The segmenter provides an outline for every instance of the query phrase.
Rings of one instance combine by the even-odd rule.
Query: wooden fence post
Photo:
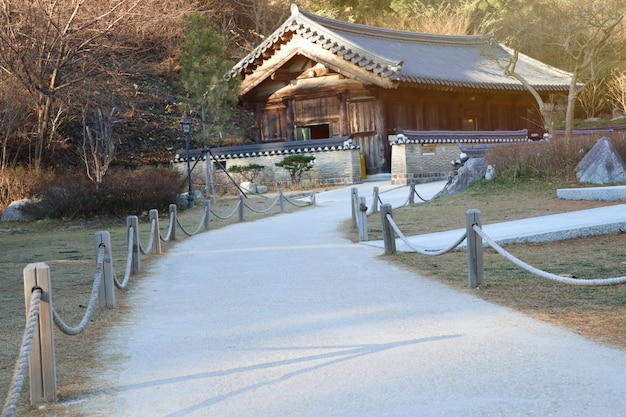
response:
[[[285,211],[284,198],[283,189],[281,188],[279,188],[279,205],[281,214],[286,212]]]
[[[50,267],[44,263],[31,263],[23,269],[25,302],[27,315],[30,311],[32,294],[35,289],[40,288],[42,292],[37,323],[33,337],[29,360],[30,402],[34,404],[42,400],[49,402],[57,402],[57,396],[55,352],[53,324]]]
[[[170,241],[174,241],[176,240],[177,218],[177,205],[175,204],[170,204],[169,207],[169,217],[172,223],[170,226],[171,228]],[[172,215],[173,212],[173,217]]]
[[[160,236],[160,230],[158,210],[156,209],[151,209],[149,212],[150,225],[152,231],[152,222],[154,219],[155,225],[153,232],[153,243],[152,254],[161,254],[162,252]]]
[[[239,217],[239,222],[243,222],[244,220],[244,197],[241,193],[239,196],[239,205],[238,209]]]
[[[95,246],[96,254],[98,253],[101,245],[104,245],[104,252],[101,281],[99,291],[99,305],[102,307],[115,307],[115,293],[114,276],[112,264],[111,246],[110,235],[108,231],[99,231],[95,233]]]
[[[127,217],[127,228],[129,237],[132,229],[133,241],[131,250],[132,256],[132,261],[131,274],[139,273],[140,269],[139,237],[138,222],[138,216],[132,215]]]
[[[482,238],[474,231],[473,226],[476,225],[482,228],[481,214],[479,210],[468,210],[466,214],[467,240],[468,278],[468,288],[475,288],[481,285],[484,279],[484,268],[483,257]]]
[[[351,203],[352,223],[353,227],[358,227],[357,218],[357,213],[358,195],[358,191],[357,187],[352,187],[351,190]]]
[[[386,255],[392,255],[396,253],[395,233],[387,218],[387,214],[392,217],[392,208],[391,204],[383,204],[381,207],[381,215],[383,235],[384,245]]]
[[[376,185],[373,189],[373,198],[372,209],[372,213],[378,212],[379,208],[379,187],[377,186]]]
[[[410,186],[409,204],[411,205],[415,204],[415,183],[411,183]]]
[[[359,197],[359,214],[358,212],[359,219],[359,241],[368,241],[368,231],[367,212],[366,197]]]
[[[205,231],[210,229],[210,217],[211,213],[210,208],[210,199],[207,198],[205,201],[205,206],[204,208],[205,212],[204,223],[204,227]]]

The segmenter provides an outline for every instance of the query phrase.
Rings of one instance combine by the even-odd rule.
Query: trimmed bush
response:
[[[107,175],[104,182],[98,187],[82,175],[59,176],[43,182],[32,188],[30,193],[36,200],[23,208],[27,213],[38,218],[63,218],[67,219],[100,216],[115,216],[140,215],[144,212],[151,209],[157,209],[162,212],[167,211],[169,204],[175,203],[177,195],[180,191],[182,184],[179,174],[169,169],[148,167],[135,170],[121,170]]]

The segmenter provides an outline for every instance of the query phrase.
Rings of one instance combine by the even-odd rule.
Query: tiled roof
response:
[[[507,62],[511,56],[511,51],[496,42],[492,35],[461,36],[457,35],[443,35],[391,30],[341,21],[320,16],[299,9],[292,4],[292,14],[284,23],[253,51],[233,68],[232,73],[250,73],[278,48],[292,36],[296,34],[343,58],[381,77],[399,83],[404,83],[437,86],[441,88],[461,88],[525,90],[521,83],[512,77],[504,75],[504,70],[493,57],[497,57],[502,62]],[[568,91],[571,74],[520,54],[515,70],[539,91]]]
[[[528,132],[525,128],[521,130],[507,131],[427,131],[405,130],[397,130],[393,144],[430,144],[455,143],[460,145],[465,144],[489,144],[502,143],[525,142],[529,141]]]
[[[285,155],[307,153],[327,152],[359,149],[358,145],[354,144],[351,137],[346,136],[336,138],[301,141],[280,142],[263,144],[256,144],[236,146],[213,148],[210,149],[211,155],[216,159],[223,159],[244,158],[262,156]],[[189,152],[190,160],[194,161],[200,158],[205,161],[207,155],[200,149],[194,149]],[[183,162],[187,160],[186,150],[177,150],[173,162]]]

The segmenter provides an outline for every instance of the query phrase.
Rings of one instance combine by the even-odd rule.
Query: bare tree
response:
[[[615,109],[617,109],[622,115],[626,115],[626,72],[621,72],[615,71],[608,82],[608,90],[609,100]]]
[[[82,114],[83,134],[82,152],[81,154],[85,167],[87,176],[99,187],[109,167],[115,156],[116,150],[116,144],[112,136],[113,125],[120,122],[113,119],[117,108],[111,107],[106,114],[101,106],[91,110],[90,105],[84,105]]]
[[[604,80],[597,80],[587,84],[585,89],[581,90],[578,96],[578,103],[583,110],[587,118],[590,119],[597,116],[607,103],[607,89]]]
[[[54,0],[22,1],[0,0],[0,69],[20,83],[32,98],[33,111],[36,116],[36,144],[34,152],[34,164],[39,167],[46,152],[55,149],[51,146],[68,110],[61,93],[90,76],[105,71],[105,59],[115,46],[115,30],[131,13],[142,0],[127,1],[123,0]]]
[[[571,73],[565,117],[565,137],[571,138],[574,128],[574,118],[578,96],[588,83],[595,81],[600,73],[601,67],[606,63],[603,58],[613,39],[620,30],[623,17],[623,0],[580,1],[558,0],[544,0],[533,3],[533,8],[524,2],[520,2],[518,11],[510,14],[524,24],[514,29],[509,29],[510,37],[513,42],[515,52],[512,59],[505,67],[505,73],[521,81],[522,77],[514,72],[519,49],[524,48],[533,42],[528,39],[536,39],[538,33],[551,40],[553,46],[557,46],[559,51],[559,60],[563,67]],[[549,108],[542,100],[537,100],[542,115],[552,117],[546,113]],[[542,21],[542,26],[526,24],[536,20]],[[530,90],[534,97],[538,99],[537,93]],[[523,84],[528,88],[527,83]]]
[[[25,123],[28,118],[28,113],[26,104],[22,98],[23,89],[9,77],[0,84],[0,167],[0,171],[13,167],[22,145],[22,143],[16,139],[23,131]],[[12,156],[10,150],[13,149]]]

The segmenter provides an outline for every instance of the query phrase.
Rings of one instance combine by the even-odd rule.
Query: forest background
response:
[[[251,115],[239,108],[236,101],[237,80],[226,81],[223,75],[288,17],[290,1],[259,0],[38,0],[34,1],[0,0],[0,211],[11,201],[32,195],[70,177],[80,178],[82,189],[91,183],[95,189],[129,176],[126,171],[146,167],[167,167],[176,150],[185,146],[179,120],[188,113],[198,120],[191,146],[241,144],[254,138]],[[458,0],[440,1],[394,0],[302,0],[295,3],[303,9],[329,17],[376,26],[413,31],[450,34],[493,33],[497,40],[540,61],[577,74],[578,81],[586,85],[576,96],[576,118],[600,123],[626,111],[626,35],[622,15],[626,0]],[[557,103],[554,123],[565,122],[567,103]],[[158,184],[152,171],[146,181]]]

